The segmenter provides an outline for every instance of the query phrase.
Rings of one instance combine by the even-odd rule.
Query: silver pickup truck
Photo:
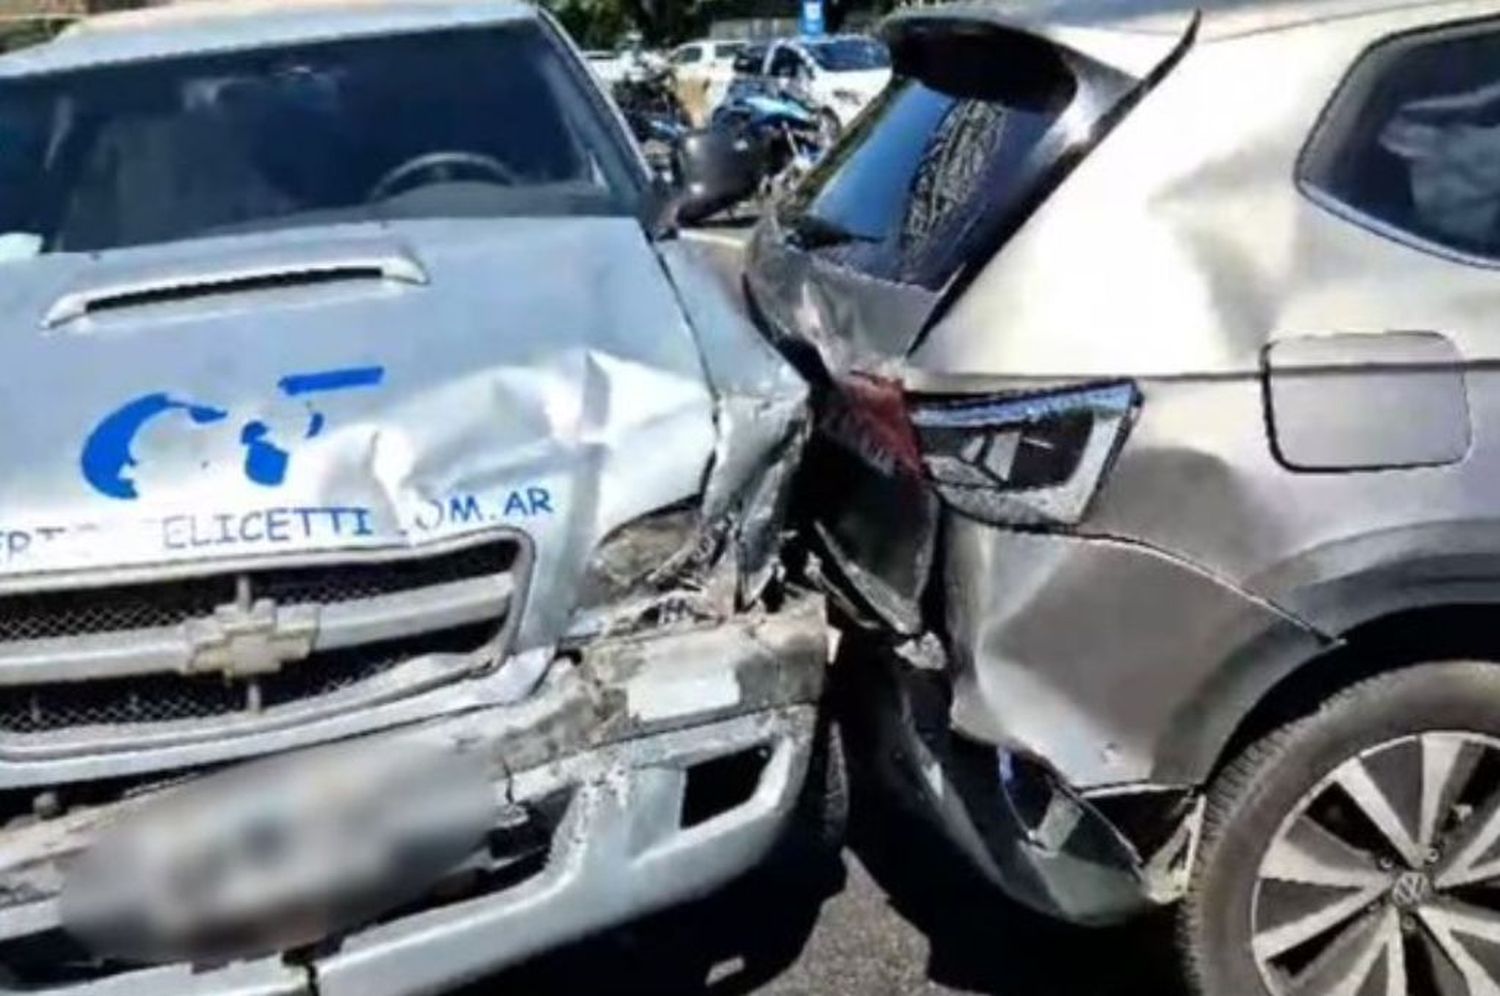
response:
[[[806,433],[806,386],[742,316],[691,246],[672,236],[655,182],[576,51],[544,13],[511,2],[201,2],[100,18],[0,61],[0,310],[6,324],[0,498],[0,991],[82,994],[400,994],[440,992],[545,948],[702,893],[762,860],[795,820],[815,751],[826,639],[822,601],[788,581],[779,557],[785,491]]]

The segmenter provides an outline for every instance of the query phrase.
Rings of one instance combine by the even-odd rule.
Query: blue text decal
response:
[[[239,548],[260,548],[285,544],[313,547],[341,544],[352,545],[396,537],[420,540],[432,536],[462,532],[492,524],[517,525],[551,518],[557,514],[558,498],[550,488],[540,483],[483,493],[460,492],[417,500],[394,521],[366,505],[296,505],[259,507],[229,511],[188,512],[134,520],[48,524],[14,527],[0,520],[0,566],[26,560],[67,544],[91,543],[107,535],[118,537],[121,528],[143,529],[158,536],[160,548],[167,552]]]

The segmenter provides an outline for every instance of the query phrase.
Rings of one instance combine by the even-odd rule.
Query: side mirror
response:
[[[722,129],[707,129],[687,133],[680,138],[675,148],[678,185],[678,194],[675,204],[677,221],[690,226],[752,196],[759,187],[764,168],[762,151],[754,141]]]

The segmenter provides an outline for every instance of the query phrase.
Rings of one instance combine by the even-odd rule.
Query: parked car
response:
[[[683,44],[674,49],[669,58],[675,73],[680,93],[684,103],[694,108],[697,123],[702,124],[721,103],[735,74],[733,67],[735,59],[747,45],[744,41],[705,39]]]
[[[590,49],[582,53],[590,68],[607,89],[621,83],[659,75],[670,70],[670,66],[664,54],[646,47],[643,38],[637,33],[631,33],[622,38],[614,50]]]
[[[1500,5],[1493,2],[1329,2],[1141,3],[913,8],[885,25],[897,76],[841,147],[755,233],[747,285],[764,324],[818,383],[820,439],[805,499],[846,617],[884,636],[857,641],[849,681],[888,776],[1013,896],[1067,921],[1108,924],[1178,900],[1187,976],[1203,996],[1452,996],[1500,991],[1500,642],[1500,387],[1493,303],[1500,297]]]
[[[55,994],[396,994],[441,992],[534,952],[706,892],[759,862],[805,811],[814,744],[827,632],[820,598],[789,582],[779,559],[783,494],[805,431],[806,388],[683,242],[623,123],[554,22],[534,5],[488,1],[246,5],[208,1],[87,21],[53,42],[0,58],[1,296],[9,324],[0,539],[0,989]],[[819,834],[837,828],[837,808],[817,807]]]
[[[880,41],[864,36],[847,35],[822,38],[783,39],[768,44],[758,68],[752,71],[801,87],[820,108],[833,129],[842,131],[880,93],[891,77],[889,53]],[[741,63],[745,70],[753,68]]]

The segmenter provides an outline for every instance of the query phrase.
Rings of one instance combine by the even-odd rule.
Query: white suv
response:
[[[733,65],[736,57],[746,46],[746,42],[727,40],[698,40],[681,45],[671,52],[670,61],[678,80],[679,94],[689,87],[697,86],[703,96],[703,110],[706,115],[721,102],[734,75]]]

